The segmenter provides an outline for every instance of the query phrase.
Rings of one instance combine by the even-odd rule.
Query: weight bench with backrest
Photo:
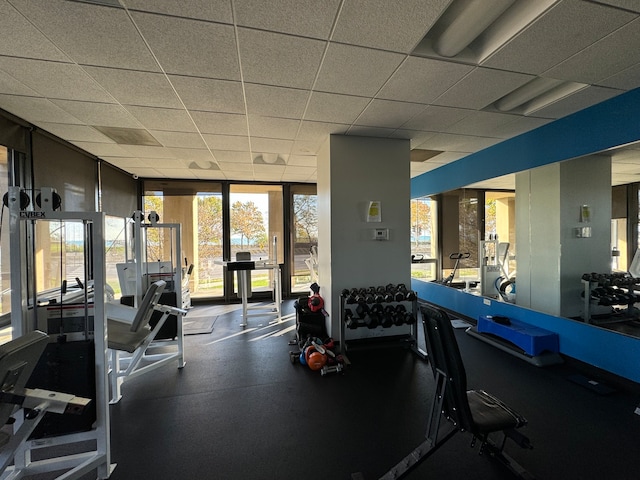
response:
[[[527,424],[526,419],[497,398],[482,390],[467,390],[467,382],[466,373],[450,319],[444,310],[427,304],[421,304],[420,309],[424,327],[428,356],[435,379],[435,392],[427,429],[426,440],[381,478],[388,479],[398,479],[420,463],[458,432],[469,432],[473,437],[472,446],[479,440],[481,452],[497,459],[506,466],[519,478],[530,479],[534,478],[503,451],[507,438],[513,439],[521,448],[532,448],[529,439],[517,430]],[[451,425],[447,433],[441,434],[440,429],[442,418]],[[489,437],[494,433],[503,435],[498,444]]]
[[[157,281],[151,284],[137,308],[119,304],[106,304],[108,346],[110,354],[110,403],[117,403],[121,397],[121,387],[124,381],[161,366],[170,361],[177,359],[179,369],[184,365],[181,321],[179,325],[177,339],[173,342],[162,342],[161,347],[177,346],[175,351],[156,354],[149,354],[148,349],[154,346],[154,339],[170,315],[176,315],[180,319],[187,312],[180,308],[162,305],[158,303],[167,282]],[[154,311],[160,311],[162,315],[153,328],[148,325]],[[130,356],[121,356],[121,352],[127,352]]]

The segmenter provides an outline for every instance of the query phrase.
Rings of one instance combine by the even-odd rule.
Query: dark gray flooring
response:
[[[292,301],[286,302],[283,324],[268,326],[269,317],[253,317],[243,331],[238,310],[217,315],[212,334],[186,336],[186,367],[181,370],[168,366],[125,383],[121,402],[111,407],[112,460],[118,464],[111,478],[115,480],[146,479],[348,479],[357,471],[367,479],[376,479],[423,440],[434,383],[429,365],[410,352],[400,349],[351,353],[352,366],[342,374],[324,376],[289,361],[294,322]],[[538,479],[636,479],[640,477],[640,416],[633,413],[640,400],[639,385],[601,376],[576,362],[540,369],[456,330],[457,337],[466,365],[470,388],[482,388],[496,395],[528,418],[530,424],[524,430],[534,443],[534,450],[522,450],[511,443],[507,451]],[[407,478],[431,478],[500,479],[513,478],[498,465],[469,448],[470,437],[459,433]],[[601,396],[566,379],[577,372],[614,386],[617,392]],[[207,307],[197,307],[192,313],[204,314]]]

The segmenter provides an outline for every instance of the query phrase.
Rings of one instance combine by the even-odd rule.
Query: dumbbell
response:
[[[406,315],[407,313],[406,308],[403,304],[399,304],[395,306],[394,319],[394,324],[397,326],[404,324]]]
[[[405,298],[406,286],[403,284],[399,284],[396,288],[393,294],[394,300],[398,302],[403,301]]]
[[[394,323],[394,316],[395,310],[393,306],[387,304],[384,308],[381,318],[381,324],[383,328],[390,328]]]
[[[354,329],[358,328],[358,323],[354,316],[353,312],[350,308],[346,308],[344,311],[344,319],[346,326],[350,329]]]
[[[369,306],[365,303],[358,303],[358,305],[356,308],[356,313],[359,318],[364,318],[367,314],[369,311]]]
[[[365,319],[366,325],[370,328],[375,328],[382,323],[383,319],[383,308],[381,304],[373,304],[369,310],[367,319]]]
[[[384,287],[380,286],[378,286],[374,294],[374,301],[377,303],[383,303],[385,300],[385,292],[386,294]]]

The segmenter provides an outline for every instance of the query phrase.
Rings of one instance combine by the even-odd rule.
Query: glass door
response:
[[[253,185],[231,184],[229,198],[230,240],[230,259],[235,260],[239,254],[254,261],[270,261],[280,263],[284,262],[283,237],[283,202],[282,185]],[[273,270],[255,270],[251,272],[250,292],[271,292],[273,283]],[[234,293],[238,293],[237,278],[234,278]]]

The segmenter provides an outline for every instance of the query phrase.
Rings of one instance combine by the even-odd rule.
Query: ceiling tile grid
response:
[[[640,8],[634,0],[547,0],[535,19],[509,26],[507,14],[494,23],[512,34],[490,55],[473,55],[472,48],[489,45],[487,32],[453,57],[438,56],[431,46],[445,28],[438,20],[451,18],[471,3],[463,0],[407,0],[400,4],[386,0],[191,0],[158,2],[154,0],[0,0],[0,108],[129,172],[142,177],[227,180],[315,182],[317,152],[331,133],[409,139],[411,147],[443,152],[421,162],[411,162],[412,177],[640,86]],[[535,98],[512,111],[499,111],[495,102],[535,84],[541,79],[582,83],[545,104]],[[633,150],[616,176],[635,173],[629,165],[640,161],[640,150]],[[146,145],[131,145],[138,133],[146,133]],[[508,185],[513,176],[496,179],[493,185]],[[479,8],[477,23],[489,12]],[[122,135],[109,138],[111,129]]]

